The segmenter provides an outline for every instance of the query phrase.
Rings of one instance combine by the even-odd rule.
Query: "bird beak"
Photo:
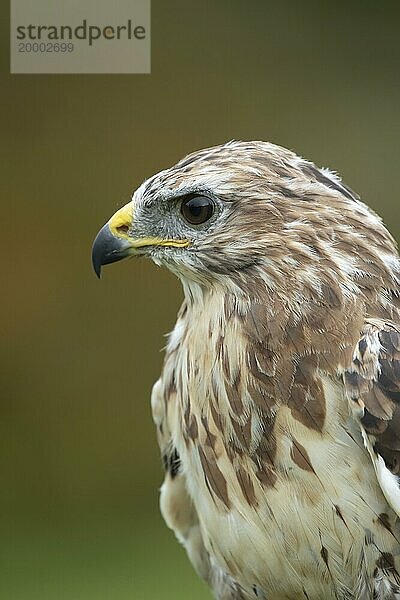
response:
[[[102,265],[109,264],[118,261],[132,254],[133,244],[127,233],[132,224],[132,218],[133,208],[132,203],[128,203],[114,214],[111,218],[99,231],[94,241],[92,249],[92,262],[95,273],[100,278]]]
[[[102,266],[108,264],[121,260],[129,256],[142,253],[139,249],[152,246],[159,246],[181,248],[189,245],[190,241],[186,239],[165,239],[157,237],[148,237],[134,238],[129,235],[134,221],[133,215],[134,213],[133,203],[130,202],[116,212],[106,224],[101,228],[94,241],[92,249],[92,262],[95,273],[100,278]]]

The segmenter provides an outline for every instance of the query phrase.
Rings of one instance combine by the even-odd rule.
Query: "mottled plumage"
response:
[[[400,597],[400,492],[398,480],[400,469],[400,264],[395,242],[379,219],[333,172],[318,168],[287,150],[265,142],[230,142],[224,145],[196,152],[146,181],[134,194],[131,202],[110,219],[94,243],[93,257],[95,268],[130,254],[144,254],[174,272],[183,282],[184,300],[167,347],[163,372],[152,393],[152,410],[166,472],[161,491],[161,510],[167,523],[185,547],[197,572],[206,580],[219,600],[284,599],[392,600]]]

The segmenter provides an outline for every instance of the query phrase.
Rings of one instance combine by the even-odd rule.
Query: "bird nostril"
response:
[[[117,227],[116,228],[116,232],[121,235],[127,235],[129,231],[129,226],[127,225],[121,225]]]

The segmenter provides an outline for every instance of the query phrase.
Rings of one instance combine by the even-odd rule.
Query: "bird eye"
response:
[[[193,196],[183,201],[181,205],[181,212],[185,220],[190,224],[197,225],[204,223],[212,217],[214,213],[214,204],[211,199],[205,196],[197,195],[199,196]]]

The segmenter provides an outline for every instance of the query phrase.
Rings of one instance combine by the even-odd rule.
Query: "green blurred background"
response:
[[[10,600],[101,600],[206,599],[210,596],[158,514],[158,489],[162,476],[149,405],[150,389],[160,370],[165,333],[172,329],[182,294],[178,283],[171,275],[146,262],[126,262],[105,270],[101,283],[91,270],[90,249],[93,236],[108,217],[129,199],[131,191],[147,177],[191,151],[231,139],[265,139],[284,145],[321,165],[336,169],[364,200],[380,212],[396,237],[400,234],[398,188],[400,116],[400,3],[381,2],[305,2],[152,0],[152,75],[9,75],[8,36],[8,9],[2,2],[1,109],[1,174],[2,288],[1,301],[0,540],[0,598]]]

